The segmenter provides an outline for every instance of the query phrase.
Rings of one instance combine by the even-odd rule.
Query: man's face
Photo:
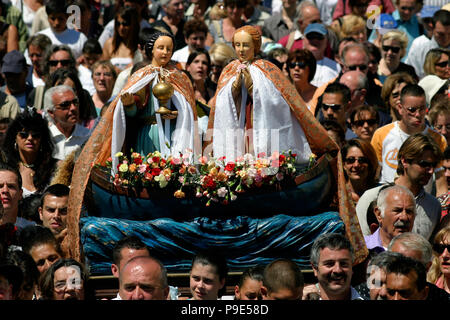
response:
[[[167,300],[168,288],[161,288],[161,270],[159,265],[151,260],[151,262],[137,263],[132,262],[125,267],[121,273],[120,281],[119,294],[122,300]]]
[[[261,291],[262,281],[255,280],[255,279],[254,279],[249,278],[245,279],[241,287],[237,286],[235,288],[235,295],[237,300],[261,300]]]
[[[71,265],[73,266],[62,267],[58,269],[54,272],[54,300],[84,300],[84,286],[78,266]]]
[[[59,93],[55,93],[52,98],[53,98],[54,109],[48,111],[50,116],[51,116],[57,126],[64,128],[74,128],[76,124],[79,120],[79,103],[74,93],[69,90]]]
[[[310,32],[305,36],[304,43],[304,48],[312,52],[317,61],[318,60],[322,60],[327,44],[327,40],[326,36],[316,32]]]
[[[49,66],[49,72],[50,74],[54,73],[57,69],[61,68],[66,67],[70,64],[71,60],[70,59],[70,55],[67,51],[63,50],[59,50],[52,54],[48,62]]]
[[[50,26],[54,32],[59,33],[63,32],[67,27],[66,25],[68,17],[68,15],[63,13],[54,13],[49,15],[48,16],[48,21],[50,25]]]
[[[322,111],[325,118],[329,120],[334,120],[338,122],[345,129],[346,115],[346,110],[345,110],[347,106],[343,104],[343,98],[342,94],[338,93],[324,93],[322,101]]]
[[[434,30],[433,31],[433,35],[436,41],[439,45],[439,46],[443,48],[447,48],[450,44],[450,25],[445,26],[440,22],[438,21],[435,26]]]
[[[306,28],[309,24],[316,23],[321,23],[320,11],[315,7],[311,6],[308,6],[303,9],[303,20],[299,20],[299,28],[302,33],[303,33]]]
[[[382,230],[386,235],[390,239],[400,234],[411,231],[412,229],[415,217],[415,207],[412,199],[406,193],[392,192],[386,196],[386,206],[384,214],[384,217],[381,217],[381,212],[376,208],[376,216]]]
[[[389,251],[395,252],[407,257],[414,259],[418,261],[422,261],[422,251],[418,249],[419,250],[414,250],[410,249],[403,244],[398,240],[397,239],[391,247]]]
[[[185,11],[184,4],[183,0],[172,0],[165,6],[163,6],[163,8],[166,13],[168,17],[173,18],[183,19]]]
[[[39,213],[43,226],[49,228],[55,235],[59,234],[62,230],[66,228],[67,211],[68,203],[68,196],[58,197],[50,194],[45,196],[43,206],[38,208]]]
[[[206,36],[204,32],[197,32],[190,34],[188,38],[185,38],[185,40],[191,51],[193,51],[200,48],[205,48],[205,44]]]
[[[43,50],[38,46],[37,46],[30,44],[28,47],[28,53],[32,63],[33,69],[37,71],[39,74],[41,71],[41,64],[43,60]]]
[[[443,165],[445,172],[444,171],[445,176],[447,179],[448,188],[450,189],[450,159],[444,159],[443,161]]]
[[[40,273],[42,274],[54,263],[59,259],[62,258],[56,250],[53,245],[45,243],[47,244],[41,244],[31,247],[30,254],[35,262]]]
[[[428,184],[429,181],[433,174],[434,170],[437,165],[437,162],[431,150],[424,150],[418,158],[408,161],[401,159],[402,163],[404,167],[405,174],[410,182],[414,185],[424,186]]]
[[[385,286],[386,280],[386,275],[385,270],[377,266],[373,265],[371,265],[368,269],[368,273],[371,273],[370,274],[367,279],[367,285],[369,289],[370,299],[373,300],[385,300],[386,298],[382,291],[383,291],[383,286]]]
[[[375,131],[378,127],[378,123],[375,115],[366,110],[360,112],[356,114],[354,119],[352,123],[352,130],[359,138],[370,142],[371,139]]]
[[[365,98],[365,89],[360,88],[359,80],[360,76],[365,76],[364,74],[358,71],[350,71],[343,74],[339,82],[345,85],[350,89],[351,93],[351,109],[346,112],[349,114],[357,107],[364,104]]]
[[[367,75],[369,58],[366,53],[362,50],[358,48],[352,48],[345,53],[345,58],[344,73],[349,71],[353,71],[358,70],[366,75]]]
[[[313,267],[314,274],[317,278],[322,289],[326,291],[327,295],[337,295],[342,294],[349,290],[353,271],[352,270],[352,259],[350,251],[346,249],[334,250],[329,248],[325,248],[320,251],[319,263],[317,267]]]
[[[400,115],[402,116],[401,121],[408,131],[416,133],[422,131],[425,122],[426,108],[426,101],[425,96],[408,96],[403,97],[397,107]]]
[[[4,215],[1,221],[1,225],[8,222],[15,223],[16,221],[18,210],[19,201],[22,197],[22,190],[19,186],[18,179],[17,175],[13,172],[4,170],[0,172],[0,194],[3,207],[4,211]]]
[[[416,1],[414,0],[399,0],[399,2],[397,8],[399,12],[400,17],[402,21],[409,21],[413,15],[415,11],[416,7]]]
[[[410,270],[410,273],[406,275],[391,273],[387,274],[386,283],[386,291],[388,300],[425,300],[427,295],[426,287],[421,291],[418,290],[417,285],[417,280],[418,276],[416,272]]]

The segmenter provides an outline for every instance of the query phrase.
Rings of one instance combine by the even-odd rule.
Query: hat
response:
[[[437,6],[426,5],[425,4],[420,12],[420,18],[432,18],[435,12],[441,9]]]
[[[318,33],[324,36],[328,35],[327,34],[327,30],[325,26],[323,24],[319,23],[312,23],[307,26],[304,32],[304,34],[305,36],[310,33],[314,33],[312,32]]]
[[[23,278],[23,273],[19,266],[8,264],[4,262],[0,262],[0,275],[5,277],[8,281],[13,287],[13,292],[18,292],[22,284]]]
[[[284,46],[278,43],[272,42],[268,42],[263,45],[263,49],[262,51],[266,54],[268,54],[271,50],[280,48],[284,48],[282,47]]]
[[[13,50],[9,52],[3,57],[3,62],[1,72],[4,73],[20,73],[24,70],[27,65],[26,60],[23,54],[17,50]]]
[[[389,14],[384,13],[379,15],[379,27],[385,29],[393,29],[397,28],[398,25],[396,20]]]
[[[431,104],[430,103],[435,94],[444,86],[448,80],[442,79],[435,75],[427,75],[419,81],[418,85],[422,87],[424,89],[426,96],[426,101],[429,106]]]

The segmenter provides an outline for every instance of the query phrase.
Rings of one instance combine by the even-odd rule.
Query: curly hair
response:
[[[40,133],[40,146],[34,166],[35,166],[35,171],[40,173],[33,176],[33,182],[38,191],[41,192],[49,183],[56,165],[56,161],[52,156],[54,146],[51,138],[47,120],[46,120],[32,108],[30,111],[27,110],[17,116],[17,118],[12,121],[7,131],[3,147],[7,158],[7,163],[17,169],[21,160],[16,145],[16,140],[17,136],[20,131],[34,131]]]

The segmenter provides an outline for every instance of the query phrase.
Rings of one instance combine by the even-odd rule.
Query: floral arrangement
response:
[[[232,161],[226,162],[226,158],[222,157],[217,159],[204,156],[199,157],[195,163],[191,152],[177,157],[170,156],[166,159],[157,151],[144,156],[131,150],[130,159],[121,152],[114,155],[118,158],[117,173],[111,178],[114,185],[131,188],[147,188],[170,189],[174,190],[174,197],[181,199],[188,195],[204,199],[207,207],[213,202],[225,204],[235,200],[239,194],[256,188],[273,187],[277,190],[281,189],[282,185],[294,184],[294,177],[301,173],[295,164],[296,155],[290,151],[281,154],[276,152],[269,157],[262,153],[255,157],[251,154],[247,154]],[[307,171],[315,164],[315,155],[312,154],[308,165],[300,170]],[[110,157],[106,164],[107,169],[111,170],[112,160]]]

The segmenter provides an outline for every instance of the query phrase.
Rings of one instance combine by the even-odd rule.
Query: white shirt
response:
[[[70,154],[77,149],[89,138],[90,134],[90,130],[84,127],[77,124],[75,125],[75,129],[70,137],[66,138],[62,132],[57,128],[55,124],[50,124],[49,128],[51,135],[52,141],[54,142],[55,148],[53,153],[53,157],[59,160],[63,160]]]
[[[73,54],[76,59],[81,56],[84,44],[87,40],[87,38],[84,34],[73,29],[67,29],[60,33],[56,33],[50,28],[48,28],[38,32],[38,34],[43,34],[49,37],[53,45],[58,45],[65,44],[71,49]]]
[[[317,87],[320,87],[326,83],[332,80],[338,76],[341,70],[340,65],[334,61],[326,57],[323,58],[323,59],[317,62],[316,72],[311,84]]]
[[[187,62],[190,52],[189,50],[189,46],[187,44],[186,46],[174,52],[172,59],[174,61],[185,63]]]
[[[95,89],[92,77],[92,73],[90,69],[82,65],[78,65],[78,73],[79,79],[82,85],[83,89],[87,90],[91,96],[95,93],[96,89]]]

